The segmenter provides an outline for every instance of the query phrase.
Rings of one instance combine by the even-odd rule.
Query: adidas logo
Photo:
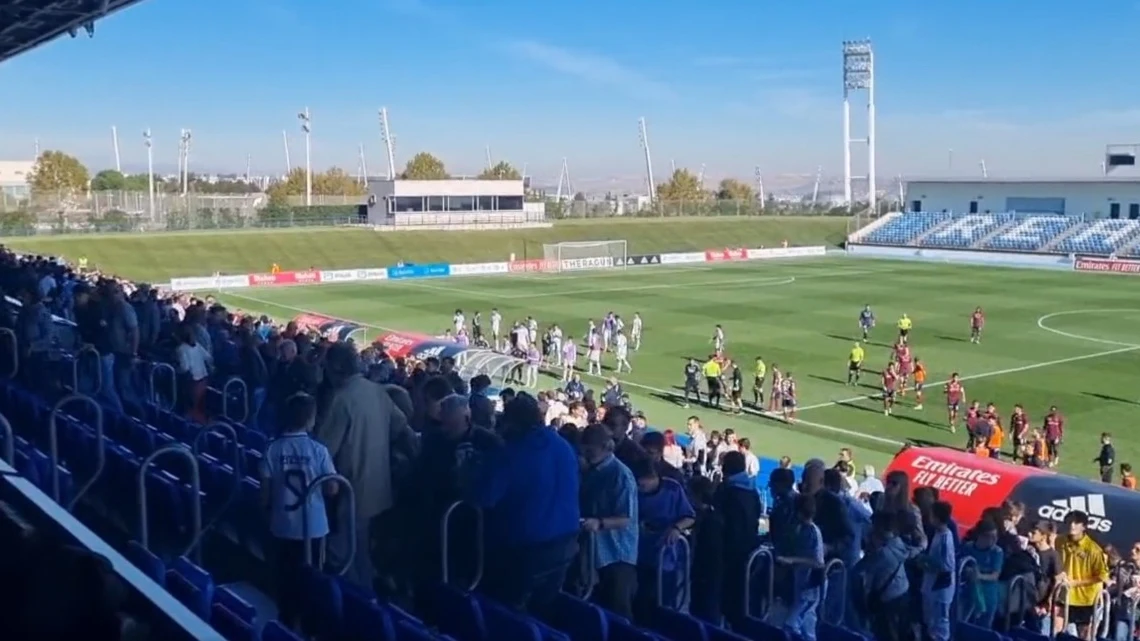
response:
[[[1113,524],[1111,520],[1107,518],[1104,495],[1098,494],[1090,494],[1054,500],[1049,504],[1040,506],[1038,513],[1040,517],[1063,523],[1066,516],[1073,511],[1080,511],[1086,513],[1089,517],[1088,529],[1107,534],[1111,529]]]
[[[625,260],[620,258],[616,258],[618,259],[615,259],[615,266],[624,266],[625,264]]]

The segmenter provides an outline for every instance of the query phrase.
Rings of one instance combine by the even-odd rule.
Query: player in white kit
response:
[[[454,314],[453,317],[454,332],[457,334],[465,327],[466,321],[463,311],[461,309],[457,309]]]
[[[588,361],[588,374],[602,375],[602,371],[601,356],[603,348],[602,336],[595,330],[589,335],[587,347],[588,351],[587,355]]]
[[[561,359],[562,373],[562,381],[568,382],[573,378],[577,358],[578,356],[577,347],[573,338],[568,336],[561,348],[559,358]]]
[[[722,326],[718,324],[716,325],[712,339],[714,350],[718,354],[723,352],[725,348],[725,335]]]
[[[501,331],[502,317],[496,308],[492,308],[490,316],[492,343],[493,349],[497,350],[502,349],[501,340]]]
[[[633,348],[636,351],[640,349],[643,325],[643,322],[639,312],[634,314],[631,326],[631,340]]]
[[[591,337],[597,330],[597,325],[593,319],[589,319],[587,331],[584,338],[588,343]]]
[[[529,342],[531,345],[538,345],[538,323],[532,316],[528,316],[526,320],[526,326]]]
[[[551,351],[555,360],[555,365],[562,365],[562,353],[563,333],[560,327],[556,323],[550,329]]]
[[[628,340],[623,331],[617,331],[614,337],[614,343],[616,362],[615,373],[621,373],[623,369],[627,372],[632,372],[632,368],[628,360],[629,353],[629,347]]]
[[[516,336],[516,345],[517,349],[523,352],[527,352],[532,343],[529,339],[529,332],[521,322],[516,322],[514,325],[514,332]]]
[[[605,317],[602,324],[602,346],[605,351],[609,351],[612,342],[614,329],[614,314],[611,310]]]

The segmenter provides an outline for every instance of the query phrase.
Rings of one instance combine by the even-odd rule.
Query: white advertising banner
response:
[[[217,284],[217,288],[222,289],[250,287],[250,282],[249,275],[234,275],[232,276],[221,276],[216,279]]]
[[[451,265],[450,275],[454,276],[477,275],[485,275],[504,274],[509,273],[509,263],[505,262],[497,262],[495,263],[487,263]]]
[[[369,268],[367,269],[359,269],[353,270],[357,280],[364,280],[368,281],[375,280],[384,280],[388,279],[388,271],[384,268]]]
[[[560,262],[560,271],[572,271],[610,268],[614,267],[614,258],[609,255],[604,257],[596,257],[569,259],[562,259]]]
[[[171,289],[178,291],[188,291],[212,289],[217,289],[219,278],[212,276],[210,277],[198,277],[176,278],[172,279],[170,283]],[[248,283],[248,278],[243,277]]]
[[[320,280],[323,283],[349,282],[359,280],[355,270],[322,270]]]
[[[826,247],[822,246],[810,246],[808,247],[788,247],[768,248],[748,249],[747,251],[749,260],[781,258],[812,257],[826,255]]]
[[[691,252],[687,253],[669,253],[660,255],[662,265],[679,264],[702,263],[706,262],[706,256],[704,252]]]

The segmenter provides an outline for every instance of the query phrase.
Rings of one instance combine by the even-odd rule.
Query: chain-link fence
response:
[[[284,227],[353,225],[365,223],[360,216],[361,196],[312,196],[312,206],[305,206],[305,197],[292,197],[286,205],[274,205],[265,194],[236,195],[191,193],[187,194],[156,193],[152,199],[146,192],[94,192],[76,196],[38,195],[29,199],[0,194],[0,236],[96,232],[147,232]],[[847,208],[815,208],[797,203],[722,200],[666,201],[650,202],[647,198],[625,199],[545,201],[545,217],[551,221],[595,218],[736,217],[784,215],[851,215]],[[399,225],[403,230],[415,225]]]

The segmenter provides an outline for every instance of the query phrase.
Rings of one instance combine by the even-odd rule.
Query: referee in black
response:
[[[700,404],[701,400],[701,396],[699,386],[699,378],[701,374],[701,368],[695,359],[689,359],[684,369],[684,407],[690,407],[690,403],[694,398],[696,403]]]
[[[722,382],[721,378],[722,372],[722,367],[715,354],[710,356],[708,360],[702,367],[702,372],[706,379],[708,398],[708,406],[713,408],[720,409],[722,397]]]

